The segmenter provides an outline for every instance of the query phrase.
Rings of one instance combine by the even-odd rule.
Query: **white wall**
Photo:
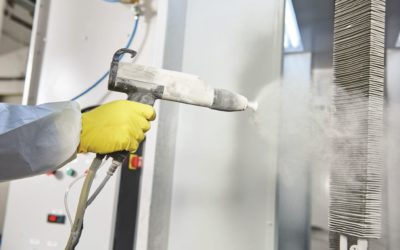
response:
[[[38,97],[38,103],[67,100],[80,93],[88,87],[109,69],[112,56],[117,49],[125,46],[133,26],[133,14],[129,5],[115,4],[104,1],[93,0],[87,1],[72,0],[68,1],[51,1],[51,6],[49,21],[47,29],[46,45],[44,53],[43,66],[41,70],[41,78]],[[141,51],[139,58],[142,64],[154,64],[154,49],[156,26],[156,20],[154,15],[156,0],[151,0],[146,3],[148,13],[153,13],[145,18],[141,18],[139,29],[131,48]],[[78,101],[83,107],[96,104],[104,100],[110,93],[107,89],[107,81],[103,81],[99,86]],[[126,95],[113,93],[113,98],[126,98]]]
[[[276,149],[270,147],[263,139],[252,122],[252,112],[226,113],[195,107],[181,105],[179,118],[173,195],[169,245],[170,250],[228,249],[233,250],[253,249],[274,249],[275,235]],[[225,88],[242,93],[251,99],[255,99],[264,86],[280,77],[281,69],[281,58],[283,18],[283,0],[269,1],[209,0],[207,1],[188,1],[183,71],[198,75],[214,87]]]

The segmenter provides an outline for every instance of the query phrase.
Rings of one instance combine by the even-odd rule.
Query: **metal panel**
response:
[[[22,99],[23,104],[35,104],[37,100],[37,93],[40,80],[40,76],[44,53],[45,39],[47,32],[48,17],[50,9],[50,0],[39,0],[36,5],[32,33],[33,34],[31,38],[29,55],[24,88],[23,101]]]
[[[308,113],[309,103],[307,102],[311,88],[311,53],[304,53],[302,54],[289,54],[284,56],[284,65],[282,89],[281,126],[279,142],[278,195],[277,211],[278,215],[278,234],[279,240],[278,245],[280,250],[309,250],[310,211],[311,213],[310,198],[310,169],[311,159],[308,145],[305,145],[311,135],[310,126],[310,122]]]
[[[8,193],[9,185],[8,183],[0,183],[0,235],[1,235],[3,231],[3,227],[5,216],[6,202]]]
[[[400,106],[400,87],[399,83],[400,79],[400,73],[399,69],[400,61],[400,50],[389,50],[387,53],[387,97],[388,105],[386,122],[387,122],[387,160],[386,164],[387,178],[388,217],[388,223],[387,227],[388,249],[391,250],[400,249],[400,214],[399,210],[400,202],[400,197],[398,193],[400,186],[399,177],[400,179],[400,170],[399,166],[400,162],[399,146],[400,140],[400,120],[399,116]]]
[[[3,23],[4,13],[5,12],[1,11],[0,16],[0,30],[2,30]],[[2,10],[4,9],[4,5],[6,2],[6,0],[0,0],[0,9]],[[1,40],[2,33],[1,31],[0,34],[0,38]]]
[[[64,249],[64,248],[70,229],[69,223],[66,220],[65,224],[51,224],[46,221],[47,215],[51,213],[66,215],[63,203],[64,192],[67,186],[75,179],[66,175],[66,168],[62,168],[58,174],[59,178],[43,175],[36,177],[11,182],[8,199],[2,250],[25,249]],[[107,186],[98,199],[89,210],[85,218],[85,229],[83,233],[81,241],[77,249],[110,249],[113,242],[113,226],[115,215],[115,205],[119,183],[118,182],[119,172],[115,177],[111,179]],[[83,174],[85,168],[90,162],[93,155],[81,155],[78,159],[68,165],[69,168],[74,168],[77,172],[77,176]],[[79,193],[79,183],[72,190],[69,197],[71,212],[74,213]],[[103,167],[98,173],[100,177],[106,175],[107,167]],[[102,178],[97,178],[93,185],[96,186],[100,184]]]
[[[253,249],[275,249],[276,225],[275,219],[277,164],[277,148],[264,138],[264,132],[273,138],[277,137],[276,127],[271,131],[267,131],[254,125],[254,117],[251,112],[235,113],[225,113],[181,105],[180,110],[176,155],[169,247],[170,250],[228,249],[233,250]],[[284,0],[260,1],[255,0],[247,1],[232,0],[210,1],[188,1],[188,10],[186,20],[185,45],[183,67],[183,71],[197,75],[214,87],[226,88],[243,94],[252,99],[256,99],[268,84],[280,78],[281,74]],[[266,108],[262,102],[260,109],[262,113]]]

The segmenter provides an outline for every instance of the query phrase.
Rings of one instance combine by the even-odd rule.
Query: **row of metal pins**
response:
[[[383,159],[382,144],[383,136],[384,74],[385,66],[384,62],[385,52],[384,48],[385,24],[385,0],[335,0],[334,36],[334,87],[335,125],[339,133],[333,140],[334,161],[331,167],[329,228],[331,232],[330,249],[339,249],[339,235],[345,235],[354,242],[356,238],[379,238],[381,233],[381,209],[383,172]]]

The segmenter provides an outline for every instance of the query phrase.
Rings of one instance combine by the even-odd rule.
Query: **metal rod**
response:
[[[348,241],[347,236],[341,234],[340,237],[340,248],[338,249],[343,250],[348,250]]]

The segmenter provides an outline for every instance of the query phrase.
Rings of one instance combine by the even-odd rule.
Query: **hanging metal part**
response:
[[[350,250],[367,250],[368,248],[368,241],[365,239],[360,239],[357,241],[357,245],[354,245],[350,247]]]
[[[367,250],[368,239],[381,237],[381,204],[383,172],[383,157],[381,144],[383,139],[384,76],[385,36],[385,0],[335,0],[334,39],[334,78],[335,92],[334,96],[335,114],[335,123],[340,135],[333,139],[335,164],[331,167],[330,202],[329,226],[331,233],[330,245],[331,249],[347,250],[348,245],[353,250]]]

